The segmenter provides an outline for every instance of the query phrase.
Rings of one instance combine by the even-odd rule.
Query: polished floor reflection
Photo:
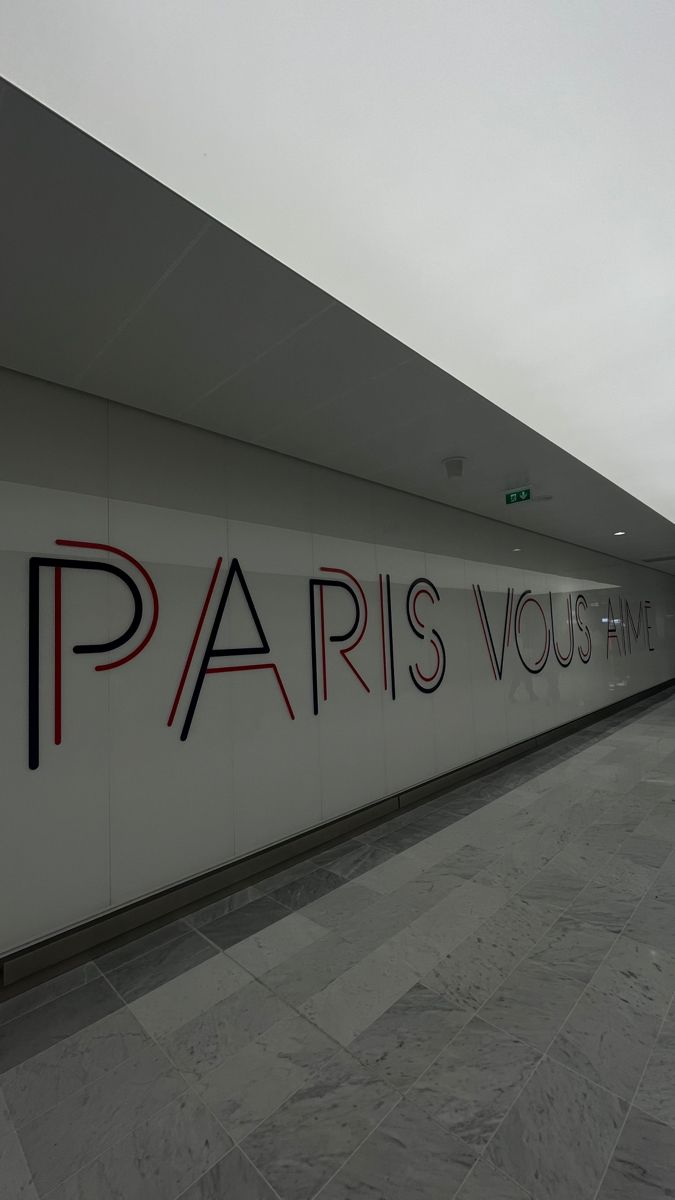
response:
[[[0,1199],[13,1200],[349,1200],[658,1200],[675,1195],[675,697],[647,703],[463,787],[126,944],[105,947],[94,960],[0,1004]]]

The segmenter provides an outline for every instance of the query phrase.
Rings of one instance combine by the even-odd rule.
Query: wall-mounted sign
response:
[[[506,504],[508,505],[531,500],[531,488],[523,488],[515,490],[506,492],[505,496]]]
[[[379,572],[369,610],[365,584],[344,567],[322,566],[308,581],[308,632],[311,666],[312,711],[317,717],[329,694],[329,653],[333,642],[343,666],[349,669],[356,685],[371,696],[374,684],[352,659],[371,624],[375,625],[381,660],[383,691],[397,700],[397,673],[401,664],[418,693],[434,694],[446,678],[448,628],[443,637],[435,626],[444,609],[440,592],[432,580],[420,575],[407,585],[403,614],[409,630],[421,644],[398,663],[396,624],[401,628],[401,614],[393,619],[391,575]],[[77,655],[100,655],[123,651],[93,666],[96,672],[110,672],[139,657],[155,634],[159,623],[160,597],[149,571],[127,551],[105,544],[58,538],[57,546],[68,551],[29,558],[28,719],[28,766],[36,770],[40,759],[40,696],[42,675],[51,680],[53,691],[53,743],[62,744],[63,580],[70,573],[105,573],[117,578],[129,593],[133,615],[127,627],[98,642],[77,643],[68,649]],[[233,557],[226,568],[221,556],[216,562],[200,613],[194,615],[194,630],[186,629],[187,654],[166,723],[171,728],[180,710],[180,741],[187,741],[207,677],[245,671],[272,671],[288,718],[295,720],[294,701],[284,682],[283,647],[273,647],[262,624],[253,594],[239,560]],[[472,585],[473,597],[494,681],[501,681],[509,646],[529,675],[541,674],[549,661],[567,669],[574,661],[590,663],[593,637],[585,615],[589,604],[583,592],[563,594],[555,611],[552,591],[536,596],[529,588],[517,593],[513,586],[488,598],[479,584]],[[606,657],[613,648],[619,655],[632,654],[634,647],[653,651],[650,600],[629,603],[620,593],[607,600]],[[222,644],[224,619],[234,590],[240,594],[257,636],[254,644],[238,645]],[[41,661],[43,592],[52,591],[52,662],[45,671]],[[331,628],[326,610],[330,592],[346,594],[353,609],[344,628]]]

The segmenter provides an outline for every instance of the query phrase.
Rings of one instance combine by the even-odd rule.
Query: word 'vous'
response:
[[[46,569],[52,572],[53,610],[54,745],[62,742],[62,580],[64,571],[104,572],[126,585],[132,602],[132,618],[126,629],[107,642],[74,644],[72,653],[113,656],[93,667],[97,673],[117,669],[129,663],[145,650],[159,625],[159,595],[149,571],[129,553],[107,544],[58,539],[57,546],[105,554],[106,558],[68,555],[34,556],[29,561],[28,759],[31,770],[39,766],[41,577]],[[180,740],[187,741],[207,675],[264,670],[271,671],[290,719],[295,720],[294,709],[239,561],[233,557],[226,571],[218,557],[199,613],[166,724],[173,726],[180,709],[183,714]],[[544,603],[528,589],[518,595],[509,586],[498,622],[490,618],[483,590],[476,583],[472,590],[489,661],[496,682],[503,678],[507,650],[512,644],[525,671],[538,675],[552,658],[564,669],[576,659],[588,665],[592,654],[592,636],[586,617],[588,603],[583,593],[565,595],[564,631],[557,628],[551,591]],[[328,698],[327,646],[333,644],[359,687],[370,693],[372,688],[351,657],[364,639],[370,615],[364,587],[352,573],[339,567],[323,567],[308,582],[312,701],[315,716]],[[422,662],[406,663],[408,674],[418,692],[429,695],[441,687],[446,671],[446,647],[432,616],[442,599],[432,580],[419,576],[406,588],[405,615],[410,630],[425,646]],[[653,652],[650,601],[640,601],[638,608],[617,596],[618,613],[608,599],[606,653],[630,654],[639,643]],[[395,702],[397,669],[390,574],[378,574],[377,617],[384,689]],[[227,647],[218,644],[223,618],[234,588],[238,588],[257,634],[256,644]],[[347,594],[354,617],[346,630],[328,632],[325,599],[332,589]],[[227,663],[234,658],[256,658],[249,663]],[[526,615],[530,622],[527,637],[523,629]],[[183,704],[188,678],[194,679]],[[145,625],[145,631],[135,644],[137,634]]]

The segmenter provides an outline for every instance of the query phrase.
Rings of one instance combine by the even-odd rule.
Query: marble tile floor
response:
[[[93,959],[0,1002],[0,1200],[494,1200],[657,1200],[675,1196],[675,698],[667,693],[470,783],[136,938],[102,948]]]

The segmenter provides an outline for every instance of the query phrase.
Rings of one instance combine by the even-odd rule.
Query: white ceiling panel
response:
[[[675,105],[675,5],[672,0],[289,0],[170,1],[6,0],[0,11],[0,68],[8,78],[186,198],[668,517],[675,517],[671,451],[675,435],[675,156],[672,148]]]
[[[158,281],[210,221],[196,209],[131,166],[120,174],[117,157],[55,115],[47,122],[44,110],[12,87],[0,89],[0,278],[0,362],[13,369],[75,385],[89,361],[120,329]]]
[[[526,528],[637,561],[674,555],[661,568],[675,571],[675,527],[667,520],[550,441],[268,255],[209,218],[15,88],[7,86],[0,104],[0,143],[3,148],[2,227],[8,249],[0,282],[5,319],[0,328],[0,365],[87,392],[164,415],[407,492],[496,518],[514,527],[514,549]],[[530,485],[535,501],[506,508],[505,490]],[[462,478],[447,479],[442,460],[448,455],[466,456]],[[177,454],[182,440],[166,425],[164,438]],[[192,430],[189,440],[210,454],[213,450]],[[336,497],[342,494],[340,476],[334,475]],[[274,460],[283,479],[286,459]],[[613,538],[619,528],[629,530],[626,538]],[[392,537],[404,517],[393,518]]]

